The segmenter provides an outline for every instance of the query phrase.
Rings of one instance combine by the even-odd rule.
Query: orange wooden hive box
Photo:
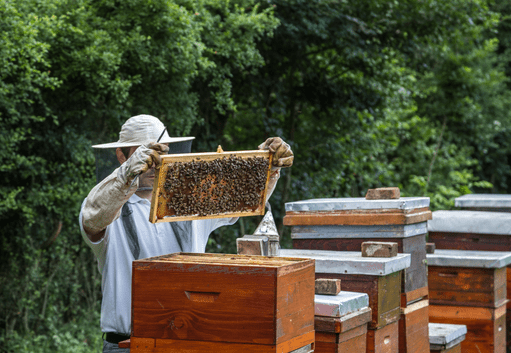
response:
[[[402,254],[389,258],[380,258],[362,257],[361,252],[346,252],[315,250],[281,249],[279,256],[286,256],[312,258],[316,260],[316,278],[327,278],[340,279],[343,290],[354,292],[367,293],[369,300],[369,306],[371,310],[371,318],[368,325],[365,353],[399,353],[399,322],[401,311],[400,305],[401,293],[401,272],[410,266],[410,254]]]
[[[462,351],[468,353],[495,352],[502,353],[506,352],[506,294],[505,267],[511,263],[511,253],[504,252],[471,251],[459,250],[435,250],[435,254],[428,254],[430,300],[431,304],[429,312],[430,321],[434,323],[445,323],[466,325],[468,330],[465,341],[461,343]]]
[[[411,265],[402,271],[401,287],[401,312],[399,326],[399,348],[402,353],[425,353],[429,352],[428,333],[428,298],[426,252],[427,220],[431,219],[430,202],[429,197],[403,197],[394,199],[342,198],[315,199],[286,203],[285,225],[291,226],[291,234],[294,249],[304,249],[327,250],[343,252],[358,251],[363,243],[368,241],[393,242],[398,243],[398,252],[411,254]],[[368,332],[381,334],[382,330]]]
[[[455,200],[456,206],[478,211],[464,211],[458,210],[433,212],[433,219],[428,222],[429,240],[435,243],[436,249],[446,249],[492,251],[500,251],[511,252],[511,232],[508,226],[511,222],[511,214],[507,213],[511,205],[511,195],[482,195],[466,195]],[[502,301],[502,293],[490,293],[494,289],[502,289],[498,285],[504,275],[507,283],[507,303],[506,318],[508,330],[506,339],[508,350],[511,351],[511,295],[511,265],[508,265],[506,270],[503,269],[500,273],[495,272],[490,269],[480,269],[481,274],[486,273],[486,283],[481,282],[481,286],[486,292],[485,297],[487,303],[492,303],[496,298],[491,297],[497,295]]]
[[[367,345],[367,325],[371,318],[371,310],[369,307],[369,298],[367,294],[354,292],[341,291],[338,295],[315,295],[315,330],[316,332],[315,353],[365,352]]]
[[[252,352],[262,353],[271,352],[288,353],[314,344],[314,260],[306,259],[237,255],[176,253],[163,256],[133,261],[132,308],[132,331],[130,347],[132,353],[147,352]]]

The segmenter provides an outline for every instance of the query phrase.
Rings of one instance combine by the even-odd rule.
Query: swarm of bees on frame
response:
[[[243,158],[232,155],[228,157],[219,158],[211,161],[195,160],[188,162],[175,162],[168,165],[166,178],[163,184],[163,195],[167,202],[167,215],[180,216],[198,215],[203,216],[216,214],[254,211],[261,203],[266,184],[269,160],[262,157],[255,157]]]

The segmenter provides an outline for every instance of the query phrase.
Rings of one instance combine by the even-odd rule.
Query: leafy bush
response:
[[[483,190],[499,193],[510,193],[510,110],[509,1],[461,0],[390,1],[272,0],[259,3],[252,0],[124,0],[23,0],[0,2],[0,175],[3,181],[0,187],[0,296],[0,349],[7,352],[34,351],[97,351],[100,344],[98,319],[101,280],[93,256],[80,237],[77,220],[80,204],[94,184],[94,158],[90,144],[115,140],[122,123],[129,117],[144,112],[160,117],[174,136],[195,135],[194,151],[213,151],[220,143],[225,150],[255,149],[267,137],[279,135],[289,142],[295,153],[294,167],[284,170],[271,202],[285,248],[291,246],[289,230],[282,226],[285,202],[309,198],[363,196],[369,187],[399,186],[405,196],[430,196],[432,209],[452,208],[455,196]],[[235,253],[235,238],[253,232],[260,218],[242,218],[235,226],[218,229],[210,238],[207,251]]]

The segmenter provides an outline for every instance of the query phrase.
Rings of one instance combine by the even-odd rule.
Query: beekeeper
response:
[[[173,138],[169,136],[163,124],[158,118],[148,115],[139,115],[129,118],[122,127],[117,142],[91,146],[95,148],[110,148],[115,149],[120,166],[91,190],[82,204],[79,220],[82,236],[95,254],[102,277],[101,329],[104,334],[104,343],[103,352],[129,352],[129,349],[119,349],[117,343],[130,337],[131,309],[131,284],[132,260],[177,252],[204,252],[210,233],[221,226],[234,224],[238,218],[207,219],[179,222],[149,223],[150,200],[155,174],[155,168],[161,164],[161,155],[168,153],[170,145],[172,151],[189,152],[194,137]],[[258,149],[269,149],[273,154],[273,160],[267,198],[271,195],[279,176],[280,168],[292,166],[293,154],[288,144],[277,137],[267,139]],[[174,146],[188,146],[187,151],[174,148]],[[160,142],[156,142],[161,135]],[[133,182],[138,174],[138,179]]]

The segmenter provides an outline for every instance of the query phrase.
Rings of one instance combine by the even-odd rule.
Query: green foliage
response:
[[[285,202],[309,198],[362,196],[369,187],[400,186],[403,196],[430,196],[432,209],[452,209],[454,198],[463,194],[484,191],[509,194],[511,121],[509,21],[511,14],[511,1],[459,0],[392,1],[376,0],[272,0],[258,3],[252,0],[124,0],[24,0],[0,3],[0,177],[0,219],[2,223],[0,255],[0,348],[8,352],[29,351],[32,344],[42,351],[95,351],[100,344],[97,323],[84,330],[90,320],[98,321],[100,276],[92,255],[80,237],[77,220],[81,202],[94,183],[94,161],[90,144],[114,140],[122,123],[129,117],[143,112],[160,117],[174,136],[195,135],[195,151],[213,151],[220,143],[225,150],[255,149],[269,136],[282,136],[295,151],[295,166],[284,171],[271,201],[284,247],[291,247],[289,230],[282,226]],[[253,232],[262,217],[242,218],[235,226],[218,229],[210,238],[207,251],[235,253],[235,238]]]
[[[79,316],[67,323],[63,324],[56,319],[48,323],[46,332],[42,334],[32,334],[22,335],[15,331],[9,339],[9,348],[15,352],[24,353],[44,353],[48,352],[71,353],[94,353],[101,352],[103,345],[102,334],[98,331],[99,323],[99,312],[95,311],[91,313],[93,318]],[[4,343],[5,337],[0,337],[0,344]]]
[[[256,42],[273,31],[277,24],[271,8],[261,9],[254,0],[221,2],[215,0],[179,1],[158,0],[149,2],[141,0],[114,1],[24,0],[0,3],[0,119],[1,125],[0,174],[2,178],[0,205],[0,218],[2,222],[0,256],[0,292],[3,299],[0,303],[1,349],[8,352],[28,350],[29,344],[39,344],[41,351],[87,351],[90,347],[81,343],[84,335],[77,332],[85,322],[73,323],[76,317],[89,318],[100,309],[100,278],[93,255],[82,241],[77,223],[80,204],[94,184],[94,160],[90,146],[93,142],[115,140],[121,125],[128,117],[145,112],[160,117],[174,136],[188,134],[193,126],[202,122],[197,109],[199,98],[207,96],[213,110],[234,109],[230,82],[234,72],[252,72],[264,63],[256,47]]]

